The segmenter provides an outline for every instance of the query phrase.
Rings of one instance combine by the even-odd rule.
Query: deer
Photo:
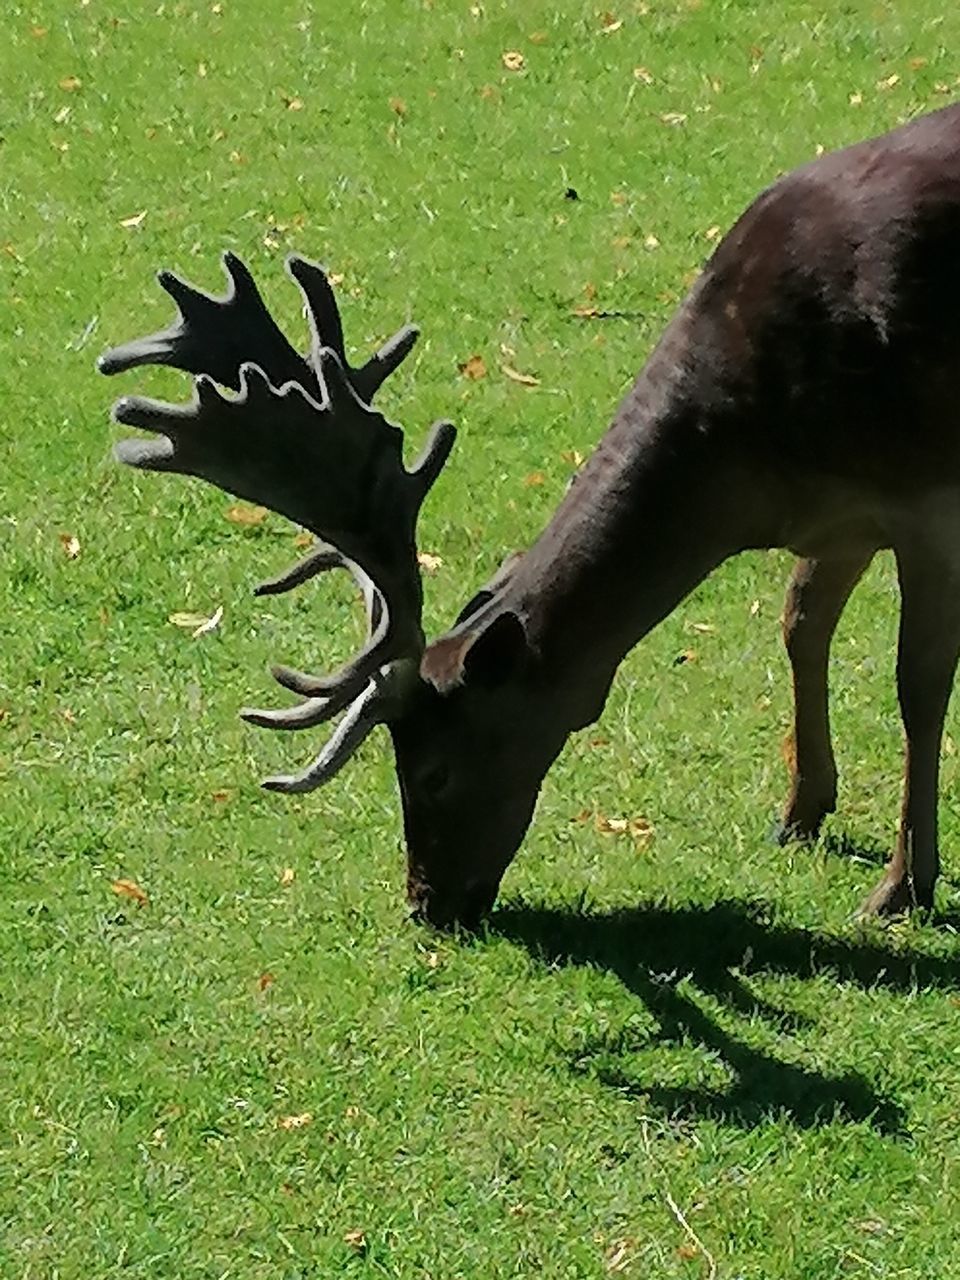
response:
[[[139,469],[190,475],[286,516],[318,539],[303,560],[256,591],[282,593],[333,569],[351,573],[365,601],[368,639],[342,670],[318,676],[279,665],[272,675],[301,701],[289,707],[240,712],[251,724],[291,732],[337,721],[331,737],[305,769],[263,781],[275,793],[302,794],[330,781],[378,724],[391,734],[402,806],[410,913],[437,928],[474,927],[488,913],[531,821],[542,781],[571,733],[597,720],[623,657],[717,567],[746,548],[786,548],[796,556],[781,623],[795,696],[780,843],[814,840],[838,799],[827,695],[830,641],[847,599],[878,551],[893,550],[901,599],[896,676],[905,740],[905,774],[898,837],[882,876],[859,910],[879,918],[932,908],[938,872],[939,751],[960,641],[960,102],[802,165],[763,190],[718,243],[586,462],[537,540],[470,597],[447,632],[427,643],[416,541],[417,514],[449,456],[457,432],[446,420],[433,425],[419,461],[405,469],[402,431],[372,407],[377,390],[412,349],[418,330],[406,326],[364,363],[349,363],[338,304],[323,268],[292,255],[285,268],[301,292],[310,330],[310,349],[299,355],[275,323],[242,261],[226,252],[227,294],[214,297],[166,271],[157,277],[180,311],[171,327],[101,355],[99,369],[111,375],[145,364],[169,365],[194,376],[193,402],[177,405],[132,395],[115,403],[114,420],[152,434],[119,441],[117,459]]]

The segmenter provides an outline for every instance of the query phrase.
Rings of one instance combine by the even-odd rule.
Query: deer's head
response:
[[[113,409],[116,421],[156,433],[153,439],[124,440],[115,449],[120,460],[138,468],[195,475],[230,493],[281,513],[315,533],[319,542],[300,563],[257,588],[258,595],[284,592],[329,569],[348,570],[364,596],[369,632],[366,646],[341,671],[321,677],[277,666],[274,678],[302,699],[290,709],[242,711],[249,723],[276,729],[307,729],[336,719],[336,728],[314,760],[299,773],[267,778],[264,787],[287,794],[310,791],[332,778],[377,724],[387,725],[393,738],[408,854],[408,896],[415,913],[436,924],[472,923],[492,905],[504,871],[521,843],[544,775],[566,736],[553,724],[549,683],[528,640],[525,617],[510,599],[511,563],[468,603],[451,631],[426,646],[421,625],[422,591],[416,548],[416,523],[421,504],[449,455],[456,433],[447,421],[434,425],[421,458],[409,472],[402,463],[402,433],[370,406],[375,392],[412,348],[418,332],[406,327],[358,369],[348,363],[335,295],[322,268],[292,257],[286,267],[303,294],[313,337],[306,356],[297,354],[270,316],[245,265],[228,253],[223,260],[231,284],[225,297],[212,297],[165,271],[157,278],[181,311],[171,328],[113,349],[98,362],[107,375],[145,364],[167,364],[195,375],[194,401],[184,406],[135,397],[122,398]]]

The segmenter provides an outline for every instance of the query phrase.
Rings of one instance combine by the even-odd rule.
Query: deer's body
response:
[[[596,718],[623,655],[723,560],[748,547],[787,547],[799,556],[783,620],[796,693],[795,762],[783,838],[813,836],[835,801],[836,783],[827,712],[827,657],[832,631],[850,591],[878,548],[895,550],[903,597],[897,680],[908,741],[903,821],[896,854],[867,908],[883,912],[931,900],[937,872],[936,803],[940,735],[960,645],[960,106],[952,106],[885,136],[818,159],[777,182],[754,202],[721,243],[621,406],[609,430],[538,541],[497,584],[471,602],[457,626],[424,650],[418,685],[387,715],[397,754],[410,861],[410,897],[431,919],[470,918],[489,904],[528,824],[540,781],[570,731]],[[224,486],[271,505],[271,495],[233,482]],[[330,525],[318,517],[309,525],[325,535]],[[284,682],[309,694],[306,679]]]

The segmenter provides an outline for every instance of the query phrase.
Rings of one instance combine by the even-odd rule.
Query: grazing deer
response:
[[[295,256],[286,265],[304,296],[313,336],[309,354],[298,356],[272,320],[242,262],[227,253],[228,294],[213,298],[166,272],[158,280],[181,310],[173,327],[106,353],[98,365],[107,374],[154,362],[196,374],[194,402],[180,407],[133,396],[117,402],[114,418],[159,437],[122,441],[116,455],[134,467],[194,475],[287,516],[319,536],[317,549],[259,593],[286,591],[322,571],[345,567],[364,592],[371,636],[363,651],[338,674],[320,677],[277,667],[276,680],[304,699],[291,709],[242,712],[251,724],[301,730],[343,715],[321,754],[301,773],[267,779],[264,786],[285,793],[309,791],[332,777],[376,724],[388,725],[396,755],[408,854],[408,895],[415,912],[433,923],[472,922],[489,908],[530,821],[543,777],[571,732],[597,719],[623,656],[719,564],[746,548],[786,547],[800,557],[788,587],[783,629],[796,692],[790,788],[781,840],[812,839],[835,804],[837,778],[829,731],[827,669],[831,637],[845,602],[878,548],[895,551],[902,600],[896,677],[906,736],[905,788],[897,850],[863,910],[882,915],[932,903],[938,871],[937,804],[940,739],[960,644],[960,103],[805,165],[760,194],[720,243],[620,407],[608,431],[536,543],[470,600],[448,633],[426,645],[415,537],[418,510],[454,444],[454,427],[439,422],[412,471],[402,466],[401,433],[370,406],[374,393],[412,347],[417,331],[405,328],[360,368],[348,364],[338,308],[323,270]]]

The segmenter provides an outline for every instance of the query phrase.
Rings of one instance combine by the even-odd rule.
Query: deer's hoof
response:
[[[861,904],[857,913],[857,918],[890,918],[906,914],[914,904],[907,878],[895,878],[887,874],[868,895]]]

